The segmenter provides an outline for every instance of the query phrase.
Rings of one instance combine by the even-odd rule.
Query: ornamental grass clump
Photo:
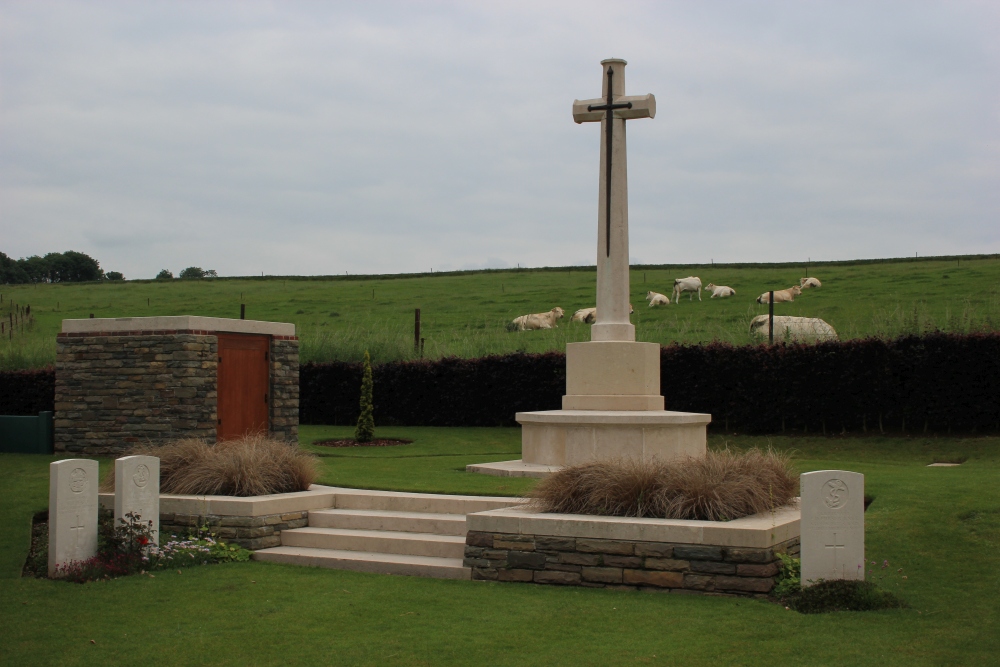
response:
[[[752,449],[742,453],[728,451],[708,452],[704,458],[686,458],[667,461],[627,459],[600,461],[565,468],[543,480],[530,494],[534,507],[545,512],[676,519],[726,521],[775,509],[789,503],[798,493],[798,478],[787,456],[770,450]]]
[[[295,444],[277,440],[261,434],[251,434],[242,438],[211,444],[195,439],[180,440],[161,446],[141,446],[129,451],[133,455],[140,454],[159,457],[160,461],[160,493],[187,495],[205,495],[254,496],[307,490],[317,477],[316,459],[313,455],[300,451]],[[101,486],[105,490],[114,490],[114,468]]]

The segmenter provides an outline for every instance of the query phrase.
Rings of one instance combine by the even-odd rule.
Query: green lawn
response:
[[[360,359],[367,348],[376,363],[413,356],[413,310],[421,307],[425,355],[474,357],[517,350],[538,351],[565,349],[565,342],[589,339],[589,327],[567,321],[576,309],[594,306],[596,275],[592,268],[554,270],[489,271],[392,278],[378,277],[220,279],[22,286],[1,285],[0,315],[5,316],[11,303],[30,304],[37,323],[31,331],[0,340],[0,369],[40,366],[54,361],[54,338],[64,318],[184,315],[239,317],[241,301],[247,304],[247,318],[295,323],[302,341],[303,360]],[[961,331],[977,328],[1000,329],[1000,258],[874,263],[833,263],[810,267],[809,273],[823,280],[823,288],[808,290],[794,303],[775,304],[777,314],[821,317],[833,325],[843,338],[898,334],[934,329]],[[807,268],[765,265],[755,268],[696,266],[632,269],[631,297],[638,339],[664,344],[721,341],[748,343],[748,325],[753,316],[768,312],[754,300],[763,291],[796,285]],[[689,302],[686,295],[679,304],[650,309],[643,300],[648,289],[669,294],[674,278],[698,274],[703,282],[730,285],[738,292],[733,298]],[[566,310],[566,318],[556,330],[506,334],[504,324],[520,314],[546,311],[557,305]]]
[[[255,563],[212,566],[80,586],[18,577],[28,546],[30,516],[47,505],[47,457],[0,454],[0,656],[10,665],[124,664],[140,660],[169,665],[391,665],[662,664],[685,665],[996,665],[1000,642],[1000,438],[758,438],[711,435],[711,447],[769,445],[792,452],[798,469],[844,468],[865,473],[868,493],[877,497],[866,515],[868,557],[903,567],[908,579],[896,589],[913,607],[908,610],[804,616],[769,603],[737,599],[393,577]],[[345,427],[302,427],[302,446],[323,453],[321,482],[354,486],[463,493],[517,493],[533,482],[482,477],[460,471],[467,462],[511,459],[518,455],[517,429],[378,428],[377,436],[412,438],[410,446],[363,449],[327,449],[311,446],[312,441],[350,434]],[[926,468],[935,458],[968,457],[958,468]]]

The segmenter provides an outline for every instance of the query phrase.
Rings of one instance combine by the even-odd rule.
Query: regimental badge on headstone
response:
[[[49,524],[48,573],[50,577],[55,576],[57,567],[76,561],[86,560],[97,554],[98,482],[99,467],[97,460],[79,459],[67,459],[50,463]]]
[[[114,513],[116,525],[124,521],[126,515],[130,512],[138,515],[143,523],[152,521],[151,531],[155,542],[158,538],[159,518],[159,458],[150,456],[129,456],[117,459],[115,463],[115,498]]]
[[[864,579],[865,569],[864,540],[864,475],[849,471],[826,470],[805,473],[800,476],[801,508],[800,538],[801,542],[801,579],[803,588],[821,580],[844,579]]]

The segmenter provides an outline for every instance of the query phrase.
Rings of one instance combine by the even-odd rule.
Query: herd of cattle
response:
[[[775,338],[791,340],[822,340],[837,339],[837,334],[829,324],[818,318],[774,316]],[[691,276],[675,280],[670,297],[653,291],[647,292],[646,298],[650,307],[667,305],[679,302],[681,294],[688,293],[690,302],[696,292],[701,302],[703,286],[699,277]],[[547,312],[519,316],[506,326],[509,331],[519,331],[556,328],[556,322],[564,316],[563,308],[556,307]],[[756,298],[758,304],[769,304],[772,292],[774,303],[794,301],[805,289],[821,287],[821,282],[815,277],[802,277],[799,285],[794,285],[786,289],[765,292]],[[754,335],[769,336],[769,319],[768,315],[760,315],[751,320],[750,333]],[[596,321],[596,307],[577,310],[571,318],[572,322],[592,324]],[[710,298],[725,298],[737,294],[734,288],[727,286],[718,286],[710,283],[703,288],[712,294]],[[630,303],[630,313],[634,312]]]

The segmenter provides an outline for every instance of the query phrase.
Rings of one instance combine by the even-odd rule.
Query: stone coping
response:
[[[61,333],[66,334],[79,334],[112,335],[118,332],[132,334],[169,331],[195,331],[255,334],[281,336],[295,336],[295,324],[288,323],[194,316],[175,316],[108,318],[63,319]]]
[[[467,516],[467,528],[470,532],[497,533],[602,539],[610,540],[673,543],[730,547],[768,548],[798,537],[800,530],[800,515],[799,498],[792,503],[771,513],[763,513],[726,522],[618,517],[530,512],[520,508],[507,508],[476,513]]]
[[[516,460],[470,464],[466,466],[466,471],[476,473],[502,477],[515,477],[544,478],[562,469],[563,466],[527,463],[520,459]]]
[[[172,514],[252,517],[293,512],[334,508],[352,505],[348,500],[351,496],[378,497],[389,499],[406,499],[432,503],[437,500],[454,501],[469,500],[473,505],[478,501],[525,502],[518,498],[384,491],[323,486],[314,484],[307,491],[249,497],[160,494],[160,514]],[[114,493],[103,492],[98,495],[101,506],[110,509],[114,507]],[[338,498],[346,502],[338,503]]]
[[[160,494],[160,514],[218,515],[251,517],[317,509],[326,509],[334,506],[337,493],[344,490],[320,485],[312,485],[308,491],[249,497]],[[101,506],[112,509],[114,503],[114,493],[103,492],[99,495]]]
[[[616,411],[594,410],[552,410],[548,411],[519,412],[514,416],[518,423],[612,425],[662,425],[707,424],[711,422],[711,414],[665,411]]]

